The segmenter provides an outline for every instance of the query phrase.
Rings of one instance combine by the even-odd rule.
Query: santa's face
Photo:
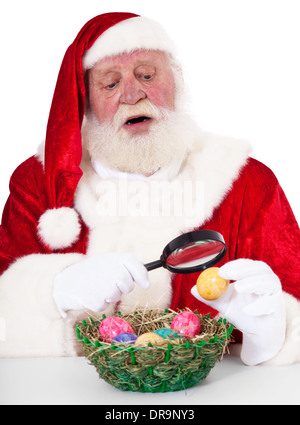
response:
[[[127,111],[124,117],[124,121],[120,123],[120,129],[134,135],[139,135],[147,133],[157,118],[147,110],[146,115],[134,108],[142,101],[146,99],[153,105],[160,109],[174,111],[175,97],[175,84],[173,74],[167,58],[163,52],[157,51],[151,51],[139,50],[129,54],[125,53],[121,55],[101,60],[89,71],[88,80],[88,88],[89,106],[95,116],[100,124],[112,122],[117,112],[122,105],[128,105]]]
[[[191,124],[184,111],[183,90],[182,78],[179,70],[162,52],[141,50],[130,54],[124,54],[99,61],[88,73],[88,102],[85,119],[82,129],[82,137],[84,149],[88,152],[91,159],[113,169],[135,174],[152,175],[157,171],[182,162],[193,139],[191,132]]]

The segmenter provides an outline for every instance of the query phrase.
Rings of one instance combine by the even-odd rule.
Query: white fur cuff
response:
[[[0,277],[0,319],[2,323],[2,336],[0,331],[0,357],[35,357],[54,356],[75,355],[74,350],[75,333],[73,328],[69,328],[68,322],[62,319],[52,296],[53,288],[53,283],[55,276],[67,267],[83,259],[83,254],[35,254],[23,257],[15,261]]]

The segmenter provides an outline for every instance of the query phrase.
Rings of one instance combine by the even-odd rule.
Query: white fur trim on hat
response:
[[[40,218],[37,231],[39,236],[45,245],[49,246],[52,250],[63,249],[72,245],[78,238],[81,230],[81,226],[79,221],[79,217],[77,213],[73,208],[62,207],[60,208],[47,210]]]
[[[83,56],[83,67],[84,71],[91,68],[100,60],[106,57],[113,56],[123,53],[129,53],[137,49],[160,50],[175,56],[176,54],[176,49],[174,44],[162,26],[154,20],[143,17],[134,17],[120,22],[106,30],[95,42],[92,47],[85,52]]]

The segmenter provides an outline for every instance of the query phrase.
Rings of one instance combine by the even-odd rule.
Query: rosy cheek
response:
[[[105,103],[104,106],[105,106],[103,109],[103,121],[111,121],[114,117],[117,111],[117,106],[112,104],[109,104]]]
[[[173,109],[174,107],[174,92],[172,88],[165,85],[161,85],[160,87],[156,87],[150,94],[152,102],[157,106],[160,107],[168,109]]]
[[[92,104],[91,102],[92,109],[98,120],[101,123],[112,120],[118,108],[118,104],[110,99],[107,99],[100,96],[94,98]]]

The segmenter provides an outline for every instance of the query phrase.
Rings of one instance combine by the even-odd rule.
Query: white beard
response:
[[[175,162],[182,162],[185,158],[193,143],[195,135],[195,125],[191,120],[184,112],[160,110],[151,104],[146,98],[135,105],[120,105],[113,121],[100,124],[92,112],[86,115],[82,128],[82,132],[83,148],[86,149],[92,160],[96,160],[106,166],[126,173],[141,174],[147,176],[151,175]],[[126,131],[122,126],[128,117],[137,115],[143,115],[153,117],[154,121],[151,125],[149,130],[146,134],[135,136]]]

